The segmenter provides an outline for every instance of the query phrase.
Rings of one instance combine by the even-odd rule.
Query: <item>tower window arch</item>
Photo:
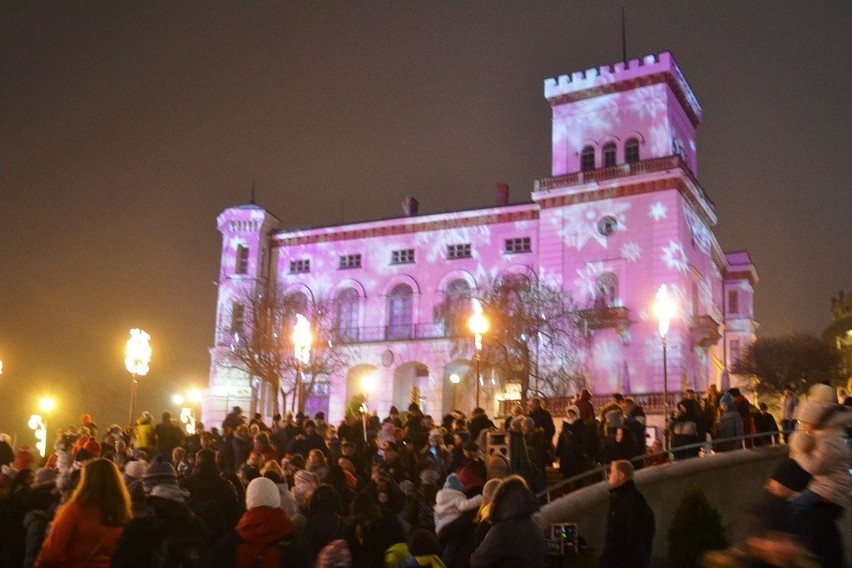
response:
[[[617,150],[615,142],[610,141],[603,146],[603,167],[614,167],[616,164],[616,152]]]
[[[581,171],[591,171],[595,169],[595,150],[593,146],[589,145],[583,148],[581,152]]]
[[[413,323],[413,304],[414,296],[412,288],[407,284],[403,283],[395,286],[391,291],[388,298],[388,306],[387,335],[388,339],[410,339],[414,336]]]
[[[355,289],[350,287],[343,290],[337,295],[335,303],[335,322],[338,336],[344,341],[353,341],[358,339],[358,315],[360,298],[358,293]]]
[[[466,322],[465,315],[470,312],[471,302],[471,288],[469,283],[463,279],[457,279],[450,282],[447,286],[445,292],[445,306],[446,312],[443,316],[445,331],[451,335],[456,336],[464,333]]]
[[[608,272],[597,277],[595,287],[596,287],[595,306],[599,308],[612,308],[619,307],[618,280],[615,274]]]
[[[639,140],[634,137],[627,140],[625,144],[624,150],[625,156],[625,162],[630,164],[638,162],[640,159]]]

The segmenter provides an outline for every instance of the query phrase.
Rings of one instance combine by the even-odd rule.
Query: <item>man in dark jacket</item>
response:
[[[555,434],[555,426],[551,413],[544,408],[541,398],[531,398],[528,403],[529,416],[533,419],[536,428],[541,428],[543,431],[545,446],[548,453],[544,460],[548,463],[552,462],[552,455],[553,441]]]
[[[190,494],[188,503],[193,512],[204,521],[209,531],[211,542],[215,542],[228,531],[235,527],[243,511],[243,507],[238,498],[235,488],[231,482],[221,477],[215,459],[215,452],[209,449],[199,450],[196,456],[196,461],[192,474],[180,480],[180,486]]]
[[[647,568],[650,563],[655,527],[654,514],[647,502],[636,486],[633,479],[634,468],[630,461],[618,460],[611,463],[608,481],[611,486],[611,494],[604,545],[600,564],[601,568],[621,568],[629,566],[635,568]]]
[[[472,417],[469,428],[471,434],[471,438],[475,441],[477,440],[480,432],[490,428],[495,428],[494,424],[487,416],[484,409],[477,407],[472,411]]]
[[[470,558],[470,568],[514,567],[539,568],[548,567],[544,537],[532,516],[541,506],[522,478],[518,476],[510,476],[501,483],[494,494],[490,519],[493,524]]]

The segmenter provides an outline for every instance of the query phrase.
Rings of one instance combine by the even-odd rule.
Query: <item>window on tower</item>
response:
[[[248,266],[248,262],[249,250],[247,246],[242,244],[237,246],[236,257],[235,274],[247,274]]]
[[[609,142],[603,146],[603,167],[614,167],[616,164],[616,146],[615,142]]]
[[[728,314],[740,314],[739,305],[738,290],[728,290]]]
[[[640,160],[639,141],[637,138],[631,138],[626,141],[625,146],[625,162],[630,164],[638,162]]]
[[[593,146],[589,145],[584,147],[581,152],[581,171],[591,171],[595,169],[595,150]]]

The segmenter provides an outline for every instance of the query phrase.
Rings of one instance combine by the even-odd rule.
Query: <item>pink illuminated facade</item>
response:
[[[644,396],[663,392],[662,349],[652,306],[658,287],[665,283],[677,301],[678,312],[668,335],[668,389],[677,393],[684,385],[703,390],[711,382],[727,387],[729,362],[754,339],[753,290],[758,276],[747,252],[723,253],[713,232],[717,221],[714,206],[697,180],[696,130],[701,120],[702,109],[669,52],[546,80],[543,92],[553,111],[551,176],[535,182],[529,203],[509,206],[506,186],[498,186],[497,205],[491,208],[418,216],[416,202],[407,201],[407,214],[400,218],[294,231],[256,204],[227,208],[217,219],[223,237],[215,345],[211,350],[210,383],[206,393],[205,418],[217,422],[234,403],[268,413],[270,392],[224,364],[231,343],[236,291],[249,285],[267,293],[282,290],[332,300],[348,330],[343,339],[351,353],[351,365],[309,395],[308,411],[323,410],[334,420],[341,418],[348,398],[362,390],[360,381],[366,374],[376,378],[368,405],[384,414],[392,404],[405,409],[416,386],[425,412],[438,416],[454,408],[471,409],[473,341],[466,356],[451,355],[452,342],[434,314],[448,293],[466,289],[472,294],[506,273],[519,273],[560,288],[583,308],[585,332],[582,371],[595,395],[620,391]],[[488,373],[481,405],[494,414],[502,401],[518,397],[518,386]],[[449,379],[454,374],[461,378],[457,387]]]

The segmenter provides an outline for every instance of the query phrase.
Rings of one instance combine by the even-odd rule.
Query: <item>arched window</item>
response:
[[[618,284],[618,280],[614,273],[609,272],[600,275],[596,280],[596,289],[595,306],[602,308],[612,308],[619,307]]]
[[[358,326],[359,296],[357,291],[353,288],[346,288],[339,293],[335,301],[335,323],[338,337],[343,341],[354,341],[358,339]]]
[[[603,147],[603,167],[614,167],[616,164],[616,146],[615,142],[610,142],[606,143]]]
[[[591,171],[595,169],[595,150],[593,146],[589,145],[584,147],[581,152],[581,171]]]
[[[630,164],[638,162],[640,159],[639,142],[637,138],[631,138],[626,141],[625,146],[625,162]]]
[[[413,323],[413,303],[414,297],[412,288],[407,284],[402,283],[395,286],[391,291],[388,298],[388,324],[387,335],[388,339],[409,339],[414,336]]]
[[[446,297],[446,313],[444,316],[445,329],[450,335],[455,336],[462,334],[466,328],[466,320],[465,316],[469,314],[471,309],[471,288],[467,281],[463,279],[457,279],[452,281],[447,285],[445,293]]]

